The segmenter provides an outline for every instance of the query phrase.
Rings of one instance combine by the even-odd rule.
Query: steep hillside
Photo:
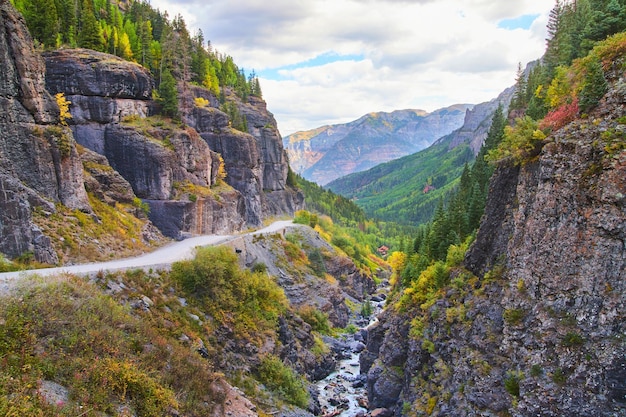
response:
[[[416,225],[429,221],[441,199],[445,197],[457,184],[465,163],[471,162],[487,135],[494,112],[499,105],[507,107],[513,94],[513,88],[508,88],[495,99],[476,105],[473,109],[467,110],[463,125],[452,133],[441,138],[428,148],[414,154],[376,166],[366,171],[352,174],[330,182],[327,186],[332,191],[352,199],[370,216],[384,220]]]
[[[0,293],[0,314],[3,324],[0,328],[0,357],[4,358],[0,377],[0,415],[78,416],[125,415],[148,416],[311,416],[321,414],[312,382],[328,376],[346,348],[329,337],[335,327],[345,327],[361,308],[361,304],[375,289],[374,280],[360,272],[350,260],[307,226],[294,225],[281,233],[240,237],[221,247],[199,249],[195,259],[176,263],[166,270],[134,271],[96,274],[88,280],[67,275],[49,279],[24,279],[12,294]]]
[[[0,215],[0,253],[7,257],[50,264],[91,261],[142,252],[164,241],[163,235],[177,239],[196,234],[226,233],[261,224],[268,217],[293,213],[302,207],[304,196],[287,184],[288,164],[276,123],[261,97],[243,95],[228,86],[222,86],[221,103],[214,90],[194,85],[184,76],[177,82],[172,79],[171,101],[177,105],[171,110],[155,90],[156,80],[147,68],[112,55],[87,49],[62,49],[43,53],[46,63],[35,50],[24,21],[8,2],[2,2],[0,53],[3,57],[0,120],[0,158],[2,162],[2,197]],[[247,128],[232,125],[243,115]]]
[[[334,192],[353,199],[369,215],[383,220],[411,224],[418,224],[429,220],[440,199],[453,188],[457,179],[461,174],[464,164],[473,160],[473,153],[467,144],[463,144],[450,150],[450,140],[446,138],[420,152],[379,165],[363,173],[355,173],[332,182],[326,186]]]
[[[83,170],[71,131],[62,123],[60,110],[56,100],[46,91],[44,75],[45,68],[43,59],[35,52],[32,41],[22,19],[8,2],[1,2],[0,7],[0,54],[3,63],[0,74],[0,161],[0,252],[11,258],[26,254],[40,262],[55,264],[59,261],[59,255],[54,249],[54,244],[32,217],[35,209],[47,216],[57,213],[57,205],[82,213],[87,217],[94,215],[84,185]]]
[[[395,415],[570,416],[622,416],[626,411],[625,277],[626,171],[626,90],[623,83],[626,37],[624,32],[599,43],[589,56],[561,69],[559,97],[569,99],[558,102],[541,123],[525,116],[508,128],[498,150],[489,154],[499,165],[491,180],[486,209],[475,241],[462,260],[463,247],[451,246],[446,261],[433,263],[417,275],[401,269],[404,286],[399,292],[396,305],[370,334],[367,354],[362,356],[362,371],[368,371],[370,406],[390,408]],[[578,113],[577,100],[589,100],[592,90],[596,101],[583,113]],[[593,75],[598,67],[588,64],[598,62],[602,78]],[[419,261],[421,254],[414,254],[412,259]]]
[[[435,140],[461,126],[466,110],[472,109],[472,105],[455,105],[429,113],[421,110],[400,110],[389,113],[381,112],[368,114],[351,123],[322,127],[311,131],[295,133],[285,138],[284,143],[293,170],[308,179],[322,185],[342,176],[355,172],[359,172],[381,163],[410,154],[427,147]]]

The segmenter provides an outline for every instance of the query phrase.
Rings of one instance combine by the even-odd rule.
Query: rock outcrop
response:
[[[449,140],[449,148],[451,149],[464,143],[468,143],[474,154],[477,155],[486,138],[492,122],[493,115],[498,106],[502,106],[505,115],[515,92],[515,87],[510,87],[506,89],[495,98],[487,102],[481,103],[476,105],[471,109],[466,110],[465,118],[461,127],[450,134],[450,138],[442,138],[435,142],[436,143],[445,140]]]
[[[242,116],[247,120],[248,132],[242,132],[232,128],[226,115],[214,107],[193,108],[184,119],[188,124],[196,129],[212,150],[219,153],[223,158],[227,174],[225,181],[246,197],[246,221],[252,225],[260,225],[263,218],[287,213],[292,214],[304,206],[304,196],[286,185],[289,164],[274,117],[267,109],[264,100],[251,96],[245,103],[229,91],[227,99],[235,102]]]
[[[306,226],[295,225],[286,229],[285,236],[294,234],[294,239],[304,248],[306,257],[318,263],[316,272],[305,266],[297,267],[287,260],[283,245],[287,244],[281,235],[279,240],[269,237],[248,236],[230,243],[240,254],[242,267],[252,268],[257,264],[265,265],[269,274],[277,277],[277,282],[284,290],[292,306],[296,307],[311,306],[327,314],[333,326],[343,328],[348,324],[350,312],[346,304],[346,299],[350,299],[353,303],[360,303],[376,290],[376,285],[372,278],[362,274],[348,257],[340,255],[312,229]],[[335,284],[328,282],[323,276],[323,272],[337,279]]]
[[[54,204],[58,202],[70,208],[91,212],[83,182],[82,169],[70,130],[59,123],[60,110],[55,100],[45,89],[44,62],[34,49],[32,40],[21,17],[8,2],[1,2],[0,9],[0,56],[3,64],[0,73],[0,161],[0,252],[10,257],[14,257],[31,252],[37,261],[53,264],[58,261],[49,240],[33,222],[32,213],[35,207],[42,207],[48,214],[55,211]]]
[[[167,236],[178,239],[193,234],[227,233],[262,224],[263,219],[273,215],[292,214],[303,206],[303,195],[286,186],[288,164],[275,121],[262,100],[254,97],[243,103],[231,93],[228,100],[236,101],[241,113],[247,117],[250,133],[232,129],[228,116],[219,109],[219,102],[206,90],[183,83],[179,85],[180,107],[183,124],[177,125],[153,116],[158,106],[151,99],[154,82],[148,71],[140,66],[110,55],[80,49],[53,51],[45,54],[47,69],[47,88],[54,93],[62,92],[72,102],[70,123],[78,143],[106,157],[111,166],[130,184],[135,194],[150,205],[150,220]],[[219,187],[218,173],[221,168],[226,173],[225,182],[233,188]],[[210,105],[198,106],[193,100],[202,97]]]
[[[456,282],[432,306],[417,307],[413,313],[389,314],[370,332],[364,370],[368,370],[370,404],[394,410],[396,416],[409,415],[406,410],[420,414],[462,416],[538,416],[588,415],[612,417],[626,415],[626,317],[626,286],[626,151],[624,144],[626,94],[621,75],[610,77],[612,88],[588,119],[574,121],[546,138],[540,154],[518,167],[501,166],[492,179],[487,206],[476,240],[465,259],[465,266],[474,276],[463,270],[454,271]]]

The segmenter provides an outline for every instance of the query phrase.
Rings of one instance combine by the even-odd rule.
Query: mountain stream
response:
[[[360,374],[359,356],[365,347],[363,336],[365,330],[377,321],[377,317],[384,305],[384,301],[372,302],[373,314],[367,319],[362,319],[356,322],[357,326],[362,326],[355,334],[344,334],[333,344],[335,349],[340,350],[338,363],[335,371],[322,380],[316,382],[319,394],[318,398],[322,412],[321,417],[365,417],[368,412],[368,405],[365,376]]]

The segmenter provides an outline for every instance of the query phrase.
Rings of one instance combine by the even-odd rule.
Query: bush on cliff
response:
[[[286,309],[287,301],[282,289],[269,275],[262,273],[254,273],[239,268],[237,256],[230,247],[221,246],[199,248],[193,260],[182,261],[172,264],[171,278],[180,284],[183,290],[190,296],[196,299],[201,307],[210,314],[212,318],[224,325],[232,326],[238,336],[251,337],[258,332],[258,336],[275,328],[278,316]]]

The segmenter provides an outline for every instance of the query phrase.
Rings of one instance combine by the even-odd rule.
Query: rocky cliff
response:
[[[503,106],[505,115],[515,92],[515,87],[510,87],[506,89],[495,98],[487,102],[481,103],[466,111],[464,120],[462,126],[450,134],[449,139],[449,147],[453,148],[467,142],[476,156],[486,138],[492,121],[493,115],[498,106]],[[438,143],[444,140],[448,140],[448,138],[442,138],[434,143]]]
[[[540,153],[520,166],[501,166],[492,179],[487,207],[475,242],[466,256],[465,267],[452,272],[452,282],[435,302],[400,313],[390,311],[369,334],[368,353],[362,356],[362,371],[367,372],[371,407],[388,407],[397,415],[501,416],[626,416],[625,280],[626,276],[626,151],[624,144],[626,91],[620,73],[611,77],[612,88],[588,119],[574,121],[546,138]]]
[[[427,147],[436,140],[462,126],[466,109],[471,109],[471,105],[455,105],[428,113],[421,110],[400,110],[389,113],[381,112],[368,114],[350,123],[323,127],[311,131],[294,133],[284,139],[292,168],[304,177],[319,184],[324,185],[342,176],[366,170],[374,166],[418,151]]]
[[[37,206],[49,213],[55,212],[55,204],[60,203],[69,208],[91,213],[91,209],[83,183],[82,166],[78,157],[71,131],[60,123],[58,106],[54,98],[45,91],[44,61],[34,50],[32,40],[21,17],[8,2],[2,1],[0,6],[0,53],[2,64],[0,72],[0,213],[0,252],[12,258],[30,252],[39,262],[56,263],[58,259],[49,239],[33,221],[32,212]]]
[[[247,117],[250,132],[241,132],[232,128],[228,116],[219,110],[219,102],[207,90],[179,83],[180,107],[183,123],[176,124],[155,115],[157,106],[151,99],[154,82],[150,74],[142,67],[109,55],[86,50],[62,50],[45,53],[47,88],[53,93],[63,92],[72,103],[72,128],[78,143],[106,157],[112,167],[128,181],[137,195],[150,205],[150,220],[168,236],[178,239],[190,234],[226,233],[261,224],[263,219],[271,215],[291,214],[302,206],[302,196],[286,186],[287,168],[286,157],[275,122],[262,100],[253,98],[244,104],[231,93],[227,99],[236,101],[240,112]],[[221,187],[218,175],[221,163],[226,174],[225,181],[232,189]],[[210,105],[198,106],[193,100],[202,97]]]
[[[88,244],[96,254],[104,239],[62,229],[71,221],[85,222],[73,210],[84,213],[106,229],[114,216],[94,211],[90,197],[105,202],[122,216],[125,210],[138,219],[137,226],[122,245],[135,245],[138,237],[143,242],[134,250],[146,250],[145,246],[160,240],[151,223],[169,237],[180,238],[194,234],[227,233],[258,225],[269,216],[291,214],[303,206],[303,195],[286,185],[288,165],[276,123],[262,100],[252,98],[244,104],[227,91],[227,96],[248,119],[249,132],[239,132],[230,127],[228,116],[219,110],[219,101],[204,89],[179,83],[182,123],[158,116],[158,105],[152,98],[155,81],[145,68],[111,55],[83,49],[48,51],[41,56],[36,50],[21,17],[8,2],[2,2],[0,49],[3,64],[0,74],[0,126],[0,190],[0,253],[11,258],[26,254],[41,262],[52,264],[78,260],[74,257]],[[57,94],[68,102],[71,118],[61,117]],[[196,97],[208,97],[210,106],[200,107],[193,103]],[[63,217],[60,228],[53,224]],[[142,212],[149,213],[150,223]]]

